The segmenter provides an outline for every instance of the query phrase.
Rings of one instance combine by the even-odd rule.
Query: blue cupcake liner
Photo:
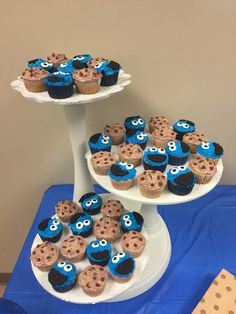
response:
[[[169,191],[173,193],[174,194],[181,196],[184,196],[190,194],[194,186],[194,184],[186,186],[183,186],[175,184],[169,181],[168,182],[168,187]]]
[[[55,243],[59,241],[62,235],[62,229],[59,234],[53,237],[44,237],[39,234],[39,235],[43,242],[47,241],[53,243]]]
[[[101,79],[101,84],[99,85],[104,86],[111,86],[116,84],[118,80],[118,78],[119,72],[109,75],[105,75],[105,73]]]
[[[56,99],[63,99],[71,97],[73,94],[73,81],[71,84],[62,86],[58,86],[46,85],[47,90],[50,97]]]
[[[91,259],[88,257],[88,259],[90,263],[90,264],[95,265],[103,266],[103,267],[108,265],[108,264],[110,257],[110,255],[107,259],[100,261],[95,261]]]
[[[169,159],[168,163],[171,165],[177,166],[184,165],[187,161],[189,157],[189,156],[180,157],[174,156],[169,155]]]
[[[76,282],[76,277],[73,282],[69,285],[64,286],[60,287],[52,285],[53,289],[58,292],[60,293],[64,293],[69,291],[75,286]]]
[[[100,207],[95,209],[87,210],[83,208],[83,211],[88,214],[93,216],[94,215],[98,215],[96,214],[100,213],[101,205]]]
[[[111,145],[110,147],[101,149],[102,148],[96,149],[90,147],[91,154],[94,154],[101,151],[106,151],[110,152],[111,150]]]
[[[143,165],[145,170],[151,170],[164,172],[167,166],[167,164],[165,165],[158,166],[160,165],[158,165],[154,166],[147,163],[143,160]]]

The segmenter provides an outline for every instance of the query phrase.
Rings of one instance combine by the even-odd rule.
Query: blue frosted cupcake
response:
[[[125,233],[132,230],[139,232],[141,232],[144,222],[144,220],[141,214],[137,212],[133,211],[134,212],[128,212],[121,217],[119,222],[122,230],[124,234]]]
[[[152,148],[146,149],[144,152],[143,161],[143,165],[145,170],[158,170],[162,172],[164,172],[167,166],[169,158],[165,150],[166,149],[153,147]]]
[[[48,274],[48,280],[52,286],[53,289],[58,292],[63,293],[70,291],[74,286],[76,282],[77,275],[77,271],[75,265],[69,262],[60,262],[52,267]]]
[[[120,64],[114,61],[110,61],[106,60],[107,61],[103,61],[94,65],[94,69],[102,74],[101,85],[102,86],[111,86],[116,84],[118,80],[119,72],[121,68]]]
[[[100,240],[97,240],[93,241],[88,245],[86,253],[87,253],[88,261],[89,259],[90,264],[94,264],[102,266],[106,266],[108,263],[112,252],[112,248],[109,242],[108,242],[104,239]]]
[[[126,133],[125,138],[125,142],[128,143],[136,144],[140,145],[140,147],[144,150],[146,147],[148,140],[148,136],[145,132],[138,130],[128,130]]]
[[[173,131],[177,133],[176,138],[178,140],[182,141],[183,137],[186,133],[191,133],[195,131],[195,124],[191,121],[183,119],[181,119],[179,120],[173,124]]]
[[[70,222],[68,225],[74,235],[77,235],[85,238],[91,235],[93,226],[93,221],[92,217],[88,214],[84,213],[77,213],[71,217]]]
[[[177,166],[182,165],[186,163],[190,155],[190,148],[186,143],[182,142],[174,141],[176,142],[169,142],[166,146],[166,153],[168,154],[169,160],[169,164]]]
[[[189,168],[185,166],[181,166],[177,167],[173,167],[168,171],[167,176],[167,182],[169,191],[173,193],[174,194],[182,196],[189,194],[192,190],[196,182],[196,178],[195,176]]]
[[[78,54],[80,55],[76,55],[70,60],[72,61],[76,61],[80,63],[81,64],[81,68],[86,68],[88,67],[87,63],[91,60],[93,59],[91,55],[87,54]]]
[[[62,99],[70,97],[73,95],[73,80],[71,74],[67,73],[58,72],[54,72],[46,77],[44,80],[44,82],[47,88],[48,93],[51,98],[60,99]]]
[[[202,142],[201,144],[197,146],[197,153],[201,156],[208,158],[210,158],[216,165],[219,160],[224,154],[224,152],[223,147],[219,144],[215,142]]]
[[[135,261],[132,255],[128,253],[118,252],[116,252],[116,253],[112,255],[109,261],[108,266],[109,271],[111,275],[114,280],[120,283],[126,282],[132,277],[135,267]]]
[[[128,164],[125,162],[117,162],[110,167],[108,174],[111,180],[112,186],[117,189],[122,190],[126,190],[132,186],[135,178],[136,176],[136,169],[132,164]]]
[[[136,130],[144,131],[146,123],[144,119],[140,116],[139,115],[137,116],[131,116],[126,118],[124,122],[124,125],[126,129],[126,131],[133,130],[138,131]]]
[[[65,73],[72,73],[77,70],[84,69],[82,68],[87,68],[87,62],[91,59],[88,59],[92,57],[88,55],[79,55],[72,58],[72,59],[64,63],[62,63],[58,69],[58,71]],[[86,61],[87,59],[88,61]],[[82,61],[83,60],[85,61]]]
[[[102,199],[100,196],[93,192],[89,192],[91,193],[87,193],[82,196],[79,201],[81,205],[84,212],[89,214],[90,215],[95,215],[99,213],[102,205]]]
[[[36,59],[28,61],[28,67],[31,68],[41,68],[51,73],[55,71],[55,69],[52,63],[46,61],[42,59]]]
[[[110,152],[111,150],[112,142],[109,136],[101,133],[97,133],[93,135],[92,135],[89,140],[88,143],[91,153],[92,154],[94,154],[100,151],[106,151]]]
[[[38,233],[42,241],[46,241],[50,242],[55,243],[59,241],[61,237],[63,229],[63,227],[62,223],[58,220],[54,218],[48,218],[44,220],[38,225]]]

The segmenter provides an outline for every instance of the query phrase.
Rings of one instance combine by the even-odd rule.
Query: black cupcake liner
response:
[[[103,75],[103,77],[101,79],[101,84],[99,85],[104,86],[111,86],[116,84],[118,80],[119,71],[118,73],[117,71],[117,73],[115,73],[111,75]]]
[[[138,228],[130,230],[131,229],[126,229],[125,227],[121,226],[121,229],[123,233],[129,232],[130,231],[134,231],[141,232],[142,228],[142,226]]]
[[[103,266],[103,267],[108,265],[108,264],[110,257],[110,256],[104,260],[100,261],[95,261],[91,259],[88,258],[88,259],[90,263],[90,264],[95,265]]]
[[[110,152],[111,151],[111,147],[107,148],[101,149],[96,149],[90,148],[91,153],[92,155],[98,152],[102,151],[106,151]]]
[[[94,215],[98,215],[96,214],[100,213],[101,206],[98,208],[89,210],[83,209],[84,212],[88,214],[93,216]]]
[[[133,129],[125,126],[126,130],[126,133],[132,131],[140,131],[144,132],[145,128],[146,127],[141,127]]]
[[[157,166],[159,165],[154,166],[147,163],[143,160],[143,166],[145,170],[151,170],[164,172],[167,166],[167,164],[165,165]]]
[[[91,229],[85,232],[79,233],[80,232],[76,232],[71,229],[71,230],[73,234],[73,235],[77,235],[82,237],[85,238],[86,238],[92,234],[92,227]]]
[[[188,186],[184,186],[171,183],[173,182],[168,181],[168,187],[169,191],[173,193],[174,194],[181,196],[184,196],[190,194],[194,186],[194,184]]]
[[[174,156],[170,156],[169,154],[169,159],[168,163],[171,165],[177,166],[184,165],[187,161],[189,157],[189,156],[180,157]]]
[[[71,84],[62,86],[51,86],[46,84],[46,86],[48,93],[51,98],[58,99],[63,99],[71,97],[73,94],[73,81]]]
[[[137,144],[143,149],[141,150],[145,150],[147,143],[147,142],[143,143],[135,143]],[[126,144],[130,143],[133,144],[134,144],[134,143],[127,141],[126,140]]]
[[[40,235],[40,237],[44,243],[46,241],[53,243],[55,243],[59,241],[62,235],[62,229],[61,231],[57,236],[51,237],[44,237]]]
[[[69,291],[75,286],[76,282],[76,277],[75,280],[69,285],[64,286],[60,287],[59,287],[52,285],[53,289],[58,292],[60,293],[64,293]]]

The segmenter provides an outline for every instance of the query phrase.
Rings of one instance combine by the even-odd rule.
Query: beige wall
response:
[[[107,100],[89,105],[87,113],[88,133],[101,130],[105,122],[122,121],[126,115],[139,113],[147,117],[154,114],[163,114],[174,120],[184,117],[194,120],[197,124],[210,138],[223,144],[226,150],[224,175],[221,182],[225,184],[236,184],[235,158],[236,150],[233,136],[236,111],[236,2],[232,0],[178,0],[129,1],[125,0],[87,1],[31,1],[0,1],[1,73],[1,120],[0,129],[2,146],[0,155],[1,173],[0,244],[0,272],[11,271],[32,221],[44,191],[52,184],[69,183],[73,181],[73,167],[71,150],[62,108],[52,105],[39,104],[26,100],[10,88],[10,81],[17,77],[25,67],[25,62],[31,58],[45,56],[52,51],[65,53],[69,56],[79,53],[90,53],[95,56],[104,56],[120,61],[126,70],[133,75],[133,83],[125,91]]]

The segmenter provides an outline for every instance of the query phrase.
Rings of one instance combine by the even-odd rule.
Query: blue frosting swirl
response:
[[[86,54],[79,54],[81,55],[77,55],[72,58],[73,61],[77,60],[78,61],[82,63],[86,63],[87,65],[87,62],[93,59],[91,56],[92,55]]]
[[[158,166],[166,165],[168,164],[168,160],[169,158],[165,150],[166,149],[160,148],[152,147],[150,148],[145,150],[144,153],[143,159],[146,163],[150,165],[155,166],[160,165]],[[155,161],[150,159],[150,156],[164,156],[165,160],[163,161]]]
[[[43,237],[44,238],[52,238],[56,236],[62,231],[63,227],[62,223],[57,219],[53,218],[52,218],[48,220],[46,227],[44,230],[40,230],[38,227],[38,231],[39,235]]]
[[[125,140],[127,143],[138,144],[146,143],[148,141],[148,137],[147,133],[144,132],[140,130],[135,131],[137,132],[133,131],[135,132],[127,132],[125,136]]]
[[[112,250],[110,243],[103,239],[101,240],[97,240],[90,242],[87,248],[86,252],[89,259],[94,261],[95,263],[96,261],[96,260],[92,255],[92,253],[96,253],[101,252],[108,251],[108,256],[107,256],[103,259],[99,259],[100,262],[107,259],[111,254]]]
[[[190,133],[195,131],[195,124],[192,122],[188,120],[182,119],[179,120],[173,124],[174,131],[184,133]]]
[[[73,80],[71,74],[69,73],[55,72],[53,73],[48,75],[44,80],[45,84],[51,86],[63,86],[72,84]],[[58,80],[55,79],[55,81],[52,81],[51,78],[59,78],[60,80],[56,81]]]
[[[127,253],[126,253],[117,252],[113,254],[110,259],[108,265],[109,270],[111,273],[113,275],[120,278],[125,278],[130,276],[133,272],[135,268],[135,261],[132,255]],[[132,266],[129,271],[130,272],[124,273],[122,274],[117,271],[117,266],[128,260],[129,259],[130,259],[132,264]]]
[[[116,162],[116,163],[111,166],[109,170],[108,174],[110,178],[116,181],[127,181],[131,179],[132,181],[136,176],[137,171],[136,169],[133,165],[129,164],[128,164],[125,162]],[[121,171],[124,171],[128,173],[124,175],[116,175],[112,172],[113,170],[113,165],[116,167],[120,168]]]
[[[124,124],[126,129],[129,130],[127,129],[136,130],[144,130],[145,128],[146,123],[145,119],[140,116],[130,116],[132,117],[127,117],[125,120]]]
[[[97,133],[90,137],[89,141],[88,142],[89,147],[93,149],[98,150],[107,149],[107,148],[111,147],[112,143],[111,138],[107,135],[101,133]]]
[[[167,180],[171,182],[175,182],[174,181],[178,176],[189,173],[190,172],[191,172],[190,168],[189,168],[185,166],[177,166],[170,168],[167,174]],[[195,184],[196,182],[196,178],[194,175],[194,182],[191,184]]]
[[[59,288],[60,287],[65,287],[73,283],[76,278],[77,274],[77,271],[75,265],[69,262],[61,262],[54,265],[52,269],[54,269],[60,273],[61,274],[67,277],[67,279],[62,283],[58,285],[54,285],[54,286]]]
[[[187,144],[182,142],[176,141],[171,141],[173,142],[169,142],[166,146],[166,151],[169,156],[181,157],[185,157],[190,155],[190,149]],[[183,146],[187,151],[184,152],[183,150]]]
[[[197,146],[197,153],[204,157],[209,158],[216,159],[221,158],[224,154],[223,149],[219,144],[212,142],[203,142]],[[218,145],[220,147],[221,151],[220,153],[216,154],[215,151],[215,146],[213,145]]]

